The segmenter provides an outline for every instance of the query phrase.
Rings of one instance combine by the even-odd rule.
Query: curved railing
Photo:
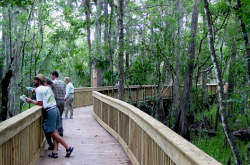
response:
[[[90,87],[76,88],[74,92],[74,107],[80,107],[90,105],[94,104],[93,103],[92,91],[99,91],[99,92],[112,97],[117,98],[118,93],[117,88],[113,88],[112,86],[109,86],[105,87]],[[153,85],[132,85],[134,86],[125,87],[124,92],[124,101],[131,101],[144,100],[149,96],[153,96],[155,95],[157,91],[157,87]],[[173,89],[172,86],[166,86],[161,92],[160,90],[161,95],[166,98],[172,98]],[[212,95],[216,94],[216,84],[208,84],[207,87],[207,92]]]
[[[25,165],[34,164],[38,159],[40,155],[40,147],[44,140],[44,135],[42,130],[41,107],[35,106],[30,109],[23,112],[7,120],[0,123],[0,165]]]
[[[76,88],[74,91],[74,102],[73,104],[74,108],[79,107],[90,105],[94,104],[93,103],[92,95],[92,91],[98,91],[108,89],[112,89],[112,87],[86,87],[82,88]]]
[[[99,92],[112,97],[115,98],[117,98],[118,94],[117,88],[114,88],[110,86],[106,86],[108,87],[92,87],[76,88],[74,92],[74,107],[80,107],[88,105],[92,105],[93,103],[92,91],[99,91]],[[132,85],[134,86],[125,87],[124,92],[124,100],[127,101],[145,100],[147,98],[146,97],[155,95],[156,91],[156,86],[150,85]],[[162,95],[167,98],[171,98],[172,96],[172,87],[166,87],[162,92],[161,90]]]
[[[74,107],[79,107],[94,104],[94,115],[99,123],[111,133],[121,144],[133,163],[134,164],[203,164],[209,164],[208,161],[214,165],[219,163],[213,159],[160,123],[151,117],[131,105],[113,98],[111,97],[117,97],[117,90],[112,87],[100,87],[98,88],[81,88],[75,89],[75,96]],[[44,141],[44,135],[42,129],[42,124],[41,107],[35,106],[7,120],[0,123],[0,165],[25,165],[34,164],[40,155],[40,148]],[[156,86],[144,85],[142,86],[130,86],[125,89],[125,101],[129,100],[133,101],[146,99],[147,96],[153,96],[156,91]],[[166,87],[162,92],[164,97],[172,97],[172,88]],[[214,91],[214,86],[210,86],[209,90]],[[200,154],[196,156],[195,154]]]
[[[94,110],[93,114],[96,119],[110,134],[116,138],[124,149],[133,164],[138,165],[140,164],[145,165],[215,165],[219,165],[220,163],[183,138],[167,127],[161,123],[137,108],[125,102],[119,100],[100,93],[111,93],[105,90],[97,92],[95,91],[92,92],[93,98]]]

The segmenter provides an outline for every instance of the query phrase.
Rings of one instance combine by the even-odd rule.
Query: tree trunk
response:
[[[248,87],[250,87],[250,48],[248,35],[245,23],[244,22],[241,14],[242,13],[238,13],[238,15],[240,22],[241,29],[245,45],[246,59],[247,73]],[[248,117],[250,106],[248,102],[248,98],[247,97],[245,104],[244,112],[246,120],[247,129],[249,134],[250,134],[250,129],[248,121]],[[246,149],[246,164],[250,163],[249,162],[250,145],[249,143]],[[238,12],[240,12],[241,8],[242,7],[241,0],[237,0],[237,8]]]
[[[250,144],[248,144],[246,148],[246,155],[245,153],[246,161],[246,165],[249,165],[250,161],[249,162],[249,157],[250,153],[249,155],[250,151]]]
[[[2,44],[1,42],[2,53],[0,55],[0,81],[2,79],[4,71],[4,63],[5,53],[4,53],[6,49],[5,47],[6,39],[6,34],[5,30],[2,30]],[[5,29],[4,24],[2,24],[2,29]]]
[[[124,98],[124,61],[123,57],[124,47],[124,29],[123,20],[124,14],[123,10],[124,6],[124,0],[119,0],[118,3],[118,13],[119,17],[118,21],[119,33],[119,40],[118,45],[119,43],[118,54],[118,80],[119,84],[118,91],[118,98],[121,100],[125,99]]]
[[[238,13],[239,21],[240,19],[242,33],[245,45],[246,57],[246,61],[248,76],[247,75],[248,81],[248,86],[250,86],[250,48],[248,36],[245,23],[244,22],[242,18],[242,17],[241,13]],[[240,11],[242,6],[241,1],[242,0],[237,0],[237,10],[239,10]]]
[[[104,0],[104,16],[105,20],[104,31],[104,37],[105,51],[105,55],[108,54],[107,49],[108,51],[107,47],[108,48],[106,40],[107,42],[108,40],[108,30],[109,26],[108,22],[109,24],[108,19],[108,0]]]
[[[33,61],[33,57],[34,45],[34,41],[35,35],[33,35],[32,44],[32,51],[30,55],[30,71],[29,75],[30,77],[30,86],[32,86],[33,85],[32,80],[33,80],[32,75],[33,66],[32,65]]]
[[[2,53],[0,57],[0,79],[2,84],[2,80],[4,75],[5,70],[4,69],[5,62],[4,60],[7,55],[6,50],[7,52],[7,29],[8,29],[6,24],[7,18],[6,9],[3,8],[2,11],[3,18],[2,23],[2,41],[1,43]],[[3,90],[2,85],[1,83],[0,94],[0,105],[1,109],[0,110],[1,114],[0,119],[1,120],[3,119],[5,115],[4,115],[3,111],[5,111],[5,109],[3,109],[2,102],[2,98],[3,98],[2,94]],[[3,112],[3,116],[2,114]]]
[[[110,10],[109,26],[108,36],[108,40],[109,54],[108,52],[109,56],[110,63],[109,67],[109,71],[111,72],[111,85],[114,86],[113,68],[113,52],[114,52],[112,44],[112,32],[113,28],[112,30],[113,18],[114,11],[113,8],[113,0],[109,0],[109,4],[111,9]]]
[[[177,109],[177,107],[180,103],[180,78],[181,60],[181,37],[183,25],[183,18],[184,13],[183,11],[182,0],[178,0],[177,3],[177,8],[178,14],[177,12],[178,18],[178,26],[177,39],[177,43],[176,47],[177,47],[176,51],[177,55],[176,62],[176,77],[173,86],[173,109],[176,113]]]
[[[19,113],[20,113],[20,100],[19,98],[20,96],[18,83],[19,79],[19,55],[15,55],[12,67],[12,75],[9,86],[9,98],[8,109],[8,113],[9,117],[11,117]],[[16,42],[15,44],[17,44]]]
[[[191,29],[191,33],[188,52],[189,54],[187,68],[186,75],[184,79],[184,87],[182,96],[181,103],[178,108],[180,112],[179,113],[181,114],[177,115],[176,122],[174,128],[174,130],[180,134],[180,135],[189,140],[190,138],[189,128],[188,127],[187,114],[189,110],[190,102],[190,92],[192,85],[192,79],[194,67],[195,52],[196,46],[195,42],[196,38],[198,22],[198,14],[199,14],[197,6],[197,0],[194,0],[193,10],[192,15]]]
[[[126,51],[126,63],[125,67],[126,65],[126,70],[124,71],[128,72],[129,68],[129,61],[130,57],[129,52],[130,49],[128,48]],[[126,73],[126,78],[128,76]],[[129,36],[128,33],[127,35]]]
[[[207,0],[204,0],[204,6],[206,17],[207,26],[208,30],[208,37],[210,53],[211,59],[213,63],[215,71],[215,75],[218,83],[217,88],[218,97],[218,101],[221,117],[222,124],[225,135],[230,146],[235,160],[235,164],[238,165],[242,164],[241,163],[241,161],[239,153],[236,148],[236,145],[232,136],[228,128],[227,121],[225,117],[225,113],[224,106],[223,102],[224,102],[223,90],[223,86],[221,74],[221,70],[219,67],[215,51],[214,45],[214,41],[212,27],[211,20],[211,16]]]
[[[38,74],[37,73],[37,61],[40,56],[41,52],[43,48],[44,36],[44,31],[43,26],[44,28],[43,21],[43,17],[42,19],[43,15],[43,10],[40,8],[39,7],[38,13],[39,25],[38,23],[39,28],[40,38],[40,43],[41,41],[40,46],[39,53],[37,54],[35,54],[35,60],[34,65],[35,63],[34,71],[34,75]],[[41,0],[40,0],[39,5],[42,6],[43,6],[43,3],[45,3]]]
[[[8,96],[9,98],[8,92],[9,94],[8,89],[12,75],[12,71],[10,67],[9,70],[8,69],[4,77],[1,82],[2,95],[1,116],[1,120],[3,121],[7,119],[8,109],[8,103],[9,99]]]
[[[208,103],[207,94],[207,74],[209,73],[205,72],[202,72],[202,96],[203,104],[207,104]]]
[[[2,102],[1,109],[1,120],[3,121],[7,119],[8,117],[8,113],[9,95],[9,87],[13,73],[12,68],[12,64],[14,60],[14,58],[12,54],[12,20],[11,7],[8,6],[6,9],[3,9],[3,16],[4,22],[3,26],[6,27],[6,38],[5,43],[6,41],[5,50],[2,51],[5,51],[6,63],[6,70],[4,75],[1,81],[2,99],[1,97]]]
[[[244,104],[246,104],[244,109],[244,113],[246,121],[246,126],[249,136],[250,134],[250,128],[249,124],[248,115],[250,112],[249,108],[248,107],[247,103]],[[250,143],[249,143],[246,148],[246,154],[245,152],[246,160],[246,165],[248,165],[250,163],[249,159],[250,147]]]
[[[86,18],[87,36],[88,46],[89,59],[89,66],[90,82],[90,86],[93,86],[93,82],[92,67],[93,64],[92,59],[92,55],[91,42],[90,35],[91,37],[90,24],[90,15],[91,11],[90,6],[90,0],[85,0],[84,3],[85,12]]]
[[[104,52],[105,58],[108,62],[109,60],[109,55],[108,57],[109,51],[109,41],[108,43],[109,37],[109,22],[108,7],[108,0],[105,0],[104,3],[104,14],[105,20],[104,35],[104,50],[105,54]],[[105,70],[110,68],[109,67],[109,66],[105,66]]]
[[[24,30],[23,25],[19,20],[17,16],[18,16],[16,11],[20,10],[22,9],[12,9],[12,12],[11,10],[10,15],[12,15],[12,33],[13,39],[12,48],[13,52],[12,54],[13,62],[11,66],[12,72],[12,77],[10,81],[9,90],[9,92],[8,115],[11,117],[19,113],[20,111],[20,100],[19,98],[20,94],[19,90],[20,88],[18,84],[19,83],[20,69],[19,71],[20,65],[20,57],[22,44],[21,40],[18,39],[22,38],[22,35]],[[34,48],[33,46],[32,50]]]
[[[125,72],[125,77],[127,80],[128,76],[128,74],[127,76],[129,68],[130,52],[131,47],[130,49],[131,35],[131,33],[130,28],[131,28],[128,24],[125,26],[126,36],[125,34],[126,40],[125,38],[126,44],[125,59],[126,59],[125,64],[125,69],[126,67]],[[125,3],[127,7],[127,4],[131,1],[129,0],[125,0]]]
[[[102,41],[102,33],[101,22],[101,18],[103,6],[103,0],[100,0],[96,1],[97,12],[96,13],[96,28],[95,33],[96,49],[96,54],[100,56],[104,55],[103,54],[101,47]],[[101,68],[95,67],[95,68],[97,71],[97,86],[102,86],[102,72]]]
[[[162,77],[163,78],[159,78],[160,84],[158,84],[159,86],[157,92],[159,93],[157,93],[158,95],[156,103],[157,108],[156,109],[155,114],[155,118],[160,121],[163,122],[167,121],[166,120],[166,116],[163,104],[163,99],[161,95],[161,94],[164,89],[164,85],[166,80],[167,64],[167,60],[169,59],[165,58],[164,59],[162,71],[162,75],[160,72],[160,68],[158,68],[159,70],[158,76]]]
[[[32,13],[33,13],[34,5],[34,0],[33,1],[33,2],[25,24],[24,35],[20,51],[20,54],[22,54],[21,66],[20,73],[23,74],[24,65],[25,49],[27,42],[26,40],[28,28]],[[39,9],[38,13],[39,17],[39,29],[41,36],[42,41],[41,41],[42,43],[41,48],[42,50],[43,40],[43,24],[41,18],[42,20],[41,16],[42,12],[40,8]],[[23,88],[24,84],[24,77],[22,74],[21,79],[21,85]],[[22,87],[22,89],[22,94],[24,91]],[[36,67],[35,70],[36,72]]]

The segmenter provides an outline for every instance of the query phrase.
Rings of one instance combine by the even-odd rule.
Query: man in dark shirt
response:
[[[64,109],[64,99],[66,91],[66,83],[65,85],[64,81],[58,79],[59,75],[60,74],[56,71],[52,71],[50,76],[53,83],[54,89],[54,93],[57,105],[58,108],[60,112],[60,118],[62,123],[62,116]],[[59,128],[58,130],[60,135],[63,136],[63,127],[61,122],[61,124],[62,128]]]

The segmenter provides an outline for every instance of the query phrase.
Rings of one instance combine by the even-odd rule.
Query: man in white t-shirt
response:
[[[40,86],[36,88],[36,100],[38,101],[42,101],[43,103],[43,108],[45,109],[49,108],[56,107],[56,103],[53,92],[52,91],[50,87],[46,86]]]
[[[46,117],[43,122],[43,128],[45,133],[50,133],[51,137],[53,138],[54,144],[54,149],[52,153],[48,155],[49,157],[54,158],[58,158],[58,144],[60,143],[65,147],[66,151],[66,157],[70,156],[73,150],[73,147],[69,147],[59,134],[58,132],[58,128],[60,128],[60,114],[58,108],[57,109],[55,98],[51,88],[47,86],[43,86],[46,79],[42,74],[39,74],[35,76],[34,81],[34,85],[37,87],[35,93],[36,91],[36,100],[33,100],[29,98],[25,98],[28,103],[32,103],[43,107],[46,112]]]

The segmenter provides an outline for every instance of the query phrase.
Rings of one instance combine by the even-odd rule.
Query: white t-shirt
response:
[[[49,108],[55,106],[56,106],[56,102],[55,99],[54,94],[51,88],[47,86],[40,86],[36,88],[36,100],[38,101],[42,101],[43,103],[43,108]]]

